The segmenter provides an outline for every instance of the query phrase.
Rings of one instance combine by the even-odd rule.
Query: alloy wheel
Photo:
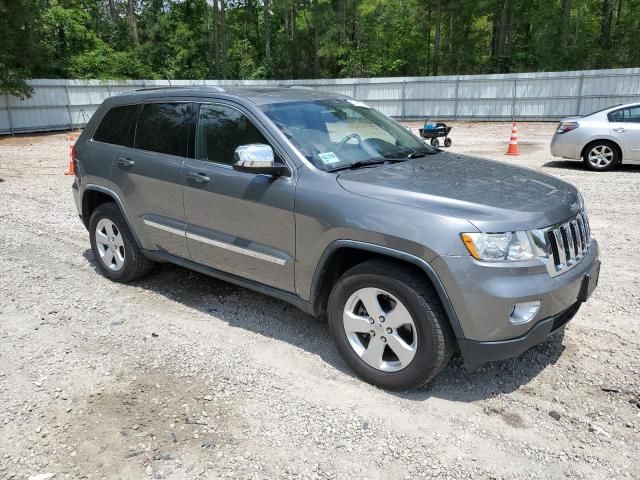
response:
[[[125,254],[124,241],[121,233],[114,222],[104,217],[97,223],[95,233],[96,246],[101,260],[106,267],[113,271],[118,271],[124,266]]]
[[[604,145],[598,145],[591,149],[588,155],[588,160],[591,165],[596,168],[600,169],[605,168],[611,164],[614,158],[614,153],[611,147]]]
[[[343,324],[345,333],[352,349],[368,365],[378,370],[386,372],[397,372],[407,367],[415,356],[417,349],[417,338],[416,327],[412,316],[403,303],[390,293],[379,288],[367,287],[358,290],[351,295],[345,305],[343,313]]]

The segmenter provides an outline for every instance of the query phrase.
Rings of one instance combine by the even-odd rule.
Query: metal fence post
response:
[[[406,80],[403,80],[402,87],[401,112],[402,120],[404,121],[406,117],[405,118],[406,110]]]
[[[460,76],[458,75],[456,79],[455,89],[454,104],[454,110],[453,117],[454,121],[457,120],[458,116],[459,93],[460,80]]]
[[[582,100],[582,93],[584,77],[584,74],[581,74],[579,78],[578,94],[576,115],[580,115],[581,106]]]
[[[353,97],[354,99],[358,98],[356,97],[357,91],[357,82],[354,81],[353,86],[352,98]]]
[[[515,122],[515,113],[517,97],[517,82],[518,78],[514,77],[513,95],[512,104],[512,122]]]
[[[10,130],[12,136],[15,135],[15,131],[11,112],[11,109],[9,105],[9,99],[8,95],[4,94],[5,100],[5,102],[7,110],[9,124]]]
[[[64,88],[67,100],[67,111],[69,118],[69,124],[70,130],[73,130],[73,120],[71,111],[70,98],[68,87],[69,86],[65,85]]]

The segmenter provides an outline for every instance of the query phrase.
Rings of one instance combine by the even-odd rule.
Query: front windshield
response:
[[[309,161],[319,168],[328,171],[347,168],[353,165],[376,161],[408,159],[410,155],[431,153],[435,150],[394,122],[377,111],[358,101],[337,99],[336,100],[301,101],[271,104],[262,107],[264,112],[283,132]]]

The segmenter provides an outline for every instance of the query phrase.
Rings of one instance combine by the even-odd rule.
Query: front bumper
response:
[[[570,270],[552,278],[544,265],[488,264],[476,261],[471,257],[438,257],[432,263],[442,282],[457,318],[462,335],[458,335],[458,343],[466,364],[476,364],[517,356],[538,343],[573,318],[581,303],[586,300],[585,279],[598,274],[598,243],[592,239],[589,249],[583,259]],[[510,321],[509,316],[515,303],[540,301],[540,308],[534,318],[525,323],[515,324]]]
[[[576,315],[582,303],[578,301],[564,311],[554,316],[545,319],[537,323],[529,332],[517,338],[499,341],[476,341],[464,339],[457,339],[461,354],[468,368],[472,369],[487,362],[502,360],[519,356],[534,346],[546,341],[548,337],[560,330]]]

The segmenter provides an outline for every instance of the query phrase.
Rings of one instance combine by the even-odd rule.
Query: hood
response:
[[[575,187],[554,177],[536,172],[532,170],[482,158],[442,152],[438,154],[390,165],[341,172],[336,180],[343,188],[355,194],[422,209],[434,214],[458,217],[470,221],[482,231],[507,231],[521,229],[543,228],[565,220],[576,213],[581,207],[581,198]]]

